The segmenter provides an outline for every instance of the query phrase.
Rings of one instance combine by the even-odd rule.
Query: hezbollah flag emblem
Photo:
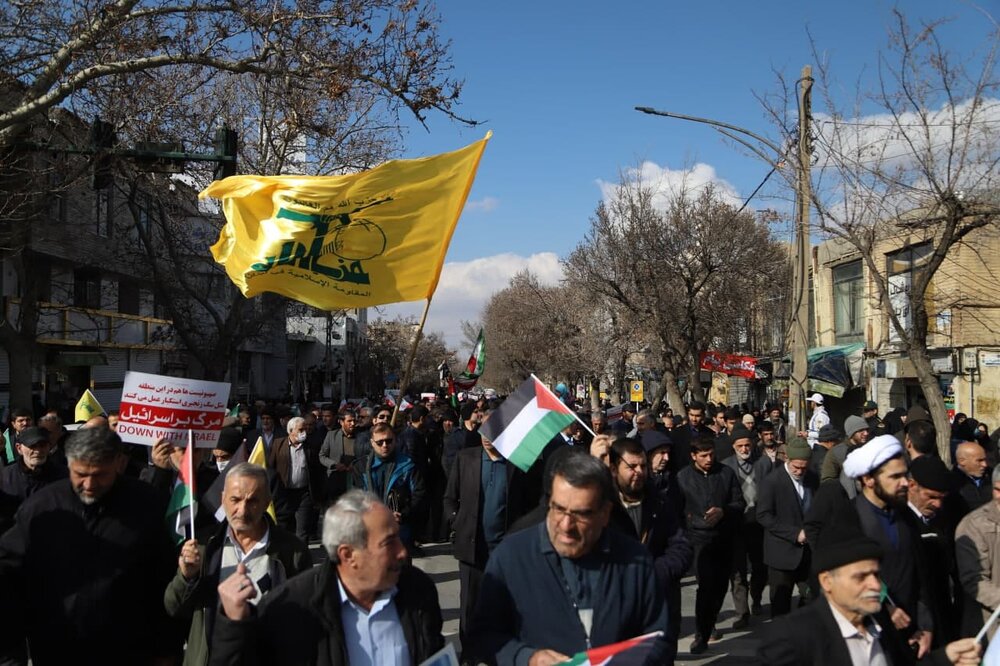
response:
[[[490,134],[483,139],[457,151],[419,159],[391,161],[369,171],[343,176],[234,176],[212,183],[199,196],[220,198],[227,222],[211,252],[247,298],[269,290],[325,310],[360,307],[429,298],[436,288],[447,249]]]

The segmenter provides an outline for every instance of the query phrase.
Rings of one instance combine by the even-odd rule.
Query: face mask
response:
[[[296,441],[299,443],[306,441],[307,437],[307,433],[303,432],[301,432],[296,435]]]
[[[229,464],[229,460],[219,461],[221,460],[216,460],[216,464],[219,472],[223,472]]]

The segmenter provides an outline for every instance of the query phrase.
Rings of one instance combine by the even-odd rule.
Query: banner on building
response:
[[[127,372],[125,376],[117,431],[124,442],[153,446],[161,437],[177,444],[186,444],[189,428],[193,433],[194,445],[199,448],[215,448],[223,421],[226,416],[230,387],[230,383],[206,381],[136,372]]]
[[[710,372],[719,372],[727,375],[743,377],[747,379],[754,379],[757,361],[754,357],[736,355],[711,350],[700,353],[700,369]]]

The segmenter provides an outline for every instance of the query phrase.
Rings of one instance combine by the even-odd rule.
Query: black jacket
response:
[[[30,471],[19,461],[0,469],[0,535],[12,526],[14,521],[14,516],[21,503],[31,495],[47,485],[68,476],[67,468],[51,458],[36,471]]]
[[[805,511],[792,480],[783,466],[766,476],[758,487],[757,510],[757,520],[764,529],[763,548],[763,560],[765,564],[779,570],[792,571],[798,567],[809,546],[797,543],[798,534],[803,528]],[[815,496],[819,484],[817,475],[808,469],[802,479],[803,486]]]
[[[483,534],[480,528],[481,508],[481,463],[484,449],[480,446],[459,451],[449,478],[444,498],[444,509],[455,532],[453,556],[460,561],[481,568],[485,567],[488,554]],[[508,530],[513,523],[538,505],[542,481],[533,473],[526,474],[506,460],[507,491],[506,524]]]
[[[329,562],[300,574],[266,596],[249,620],[235,622],[219,614],[213,639],[210,665],[251,666],[257,665],[278,666],[287,665],[348,666],[348,656],[341,617],[341,603],[335,566]],[[432,580],[420,570],[406,565],[401,572],[394,601],[408,646],[411,664],[419,664],[444,646],[441,630],[443,622],[436,589]]]
[[[625,507],[619,503],[615,504],[611,515],[610,526],[637,539],[646,546],[654,560],[654,565],[657,575],[664,586],[678,585],[693,561],[693,549],[678,521],[676,508],[671,505],[666,497],[657,493],[653,485],[648,485],[642,504],[642,519],[638,533]]]
[[[684,503],[684,513],[689,537],[693,544],[707,543],[720,538],[729,538],[733,536],[745,509],[746,504],[736,475],[731,468],[716,461],[707,473],[702,472],[690,464],[678,473],[677,480],[682,492]],[[712,506],[723,508],[724,518],[713,526],[709,526],[704,517],[705,512]]]
[[[154,656],[170,654],[171,646],[162,594],[177,565],[164,520],[166,507],[152,487],[129,477],[119,477],[109,492],[93,505],[83,505],[67,478],[49,485],[25,500],[17,514],[15,526],[0,538],[0,588],[4,603],[13,602],[19,605],[22,636],[26,633],[35,665],[78,663],[81,657],[100,655],[101,664],[145,664]],[[4,637],[16,634],[16,628],[4,625]]]
[[[989,470],[984,475],[977,487],[974,481],[956,466],[952,471],[954,478],[954,488],[946,500],[946,510],[953,515],[956,522],[969,513],[983,505],[992,498],[992,485]]]
[[[445,438],[443,447],[442,462],[445,472],[450,476],[454,466],[454,462],[459,452],[464,449],[477,448],[481,447],[481,437],[477,429],[469,431],[462,422]]]
[[[671,444],[670,457],[668,465],[671,472],[676,474],[681,470],[691,465],[691,441],[700,436],[705,436],[714,440],[716,433],[702,423],[695,431],[687,424],[683,424],[670,431]]]
[[[774,620],[764,627],[761,643],[758,649],[758,662],[770,666],[798,666],[806,664],[813,666],[839,666],[850,665],[852,661],[844,638],[832,614],[834,612],[825,598],[821,597],[815,602]],[[882,610],[873,617],[882,630],[880,644],[893,666],[905,666],[918,663],[932,664],[950,664],[942,651],[934,651],[918,662],[903,638],[895,629],[886,612]]]

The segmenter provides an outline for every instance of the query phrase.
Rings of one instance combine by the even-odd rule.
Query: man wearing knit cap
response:
[[[792,437],[786,446],[787,461],[778,469],[763,479],[760,485],[758,497],[757,519],[764,529],[764,542],[763,557],[768,569],[772,618],[790,612],[792,590],[795,585],[803,583],[808,577],[810,562],[810,550],[803,527],[804,517],[810,506],[819,483],[818,476],[809,469],[810,450],[805,440],[800,437]]]
[[[880,561],[882,550],[878,542],[867,537],[849,524],[843,523],[836,526],[823,536],[816,549],[813,564],[822,593],[819,600],[767,625],[758,652],[758,661],[769,666],[788,666],[804,664],[826,666],[891,664],[897,666],[914,665],[923,654],[915,655],[912,648],[913,638],[908,640],[896,628],[881,600]],[[975,639],[966,637],[930,654],[929,663],[975,665],[979,663],[981,648]]]
[[[884,433],[884,426],[882,421],[878,415],[878,404],[871,400],[867,400],[862,407],[862,416],[868,425],[869,432],[873,437]]]
[[[865,443],[868,436],[867,423],[858,416],[852,415],[845,420],[845,427],[846,439],[840,444],[833,447],[824,462],[821,472],[821,482],[835,479],[839,480],[847,493],[848,497],[852,499],[857,495],[857,488],[853,479],[843,473],[842,467],[847,455]]]
[[[911,461],[909,466],[910,480],[908,491],[908,511],[904,514],[920,538],[918,564],[924,569],[921,578],[928,583],[928,593],[934,626],[934,646],[938,647],[958,636],[958,621],[960,607],[952,593],[951,578],[954,574],[955,590],[961,589],[955,570],[954,546],[955,523],[947,512],[942,511],[942,506],[954,486],[954,479],[944,463],[936,456],[921,456]]]
[[[830,419],[824,407],[824,397],[818,393],[814,393],[807,399],[807,403],[812,407],[812,413],[808,425],[808,430],[805,432],[798,432],[800,436],[806,437],[810,447],[814,447],[818,440],[818,435],[821,428],[830,423]]]
[[[809,469],[819,478],[821,474],[823,464],[830,450],[840,443],[843,438],[842,434],[831,423],[821,428],[818,437],[817,446],[813,447],[809,462]]]
[[[762,613],[761,598],[768,581],[767,572],[763,560],[763,530],[756,517],[756,503],[761,482],[766,474],[764,468],[756,466],[754,458],[753,434],[741,424],[736,426],[730,435],[733,454],[721,462],[733,470],[740,484],[746,506],[738,526],[733,547],[733,565],[731,579],[731,589],[735,610],[738,616],[732,628],[739,630],[749,626],[751,608],[747,598],[751,597],[754,615]]]

